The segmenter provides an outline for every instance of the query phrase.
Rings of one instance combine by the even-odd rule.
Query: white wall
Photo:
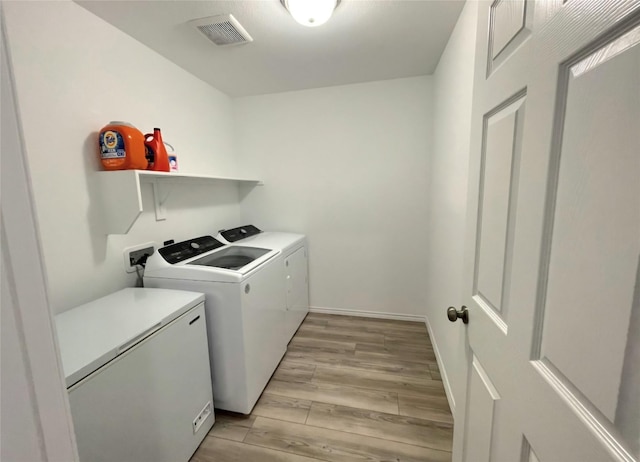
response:
[[[181,239],[214,232],[240,223],[238,187],[229,184],[212,186],[182,186],[175,189],[167,204],[169,219],[164,222],[155,222],[153,211],[142,216],[128,235],[106,237],[101,221],[100,198],[94,179],[99,167],[97,156],[97,131],[111,120],[127,120],[147,133],[157,126],[162,128],[164,139],[176,147],[181,171],[233,176],[237,174],[232,138],[233,134],[232,100],[71,1],[19,2],[7,1],[4,5],[10,53],[16,81],[18,102],[41,235],[53,310],[59,312],[134,283],[135,277],[124,273],[122,251],[124,247],[153,240],[160,244],[168,238]],[[150,190],[144,190],[145,208],[151,199]]]
[[[242,98],[236,100],[235,136],[240,165],[245,174],[262,178],[267,186],[255,189],[243,201],[244,219],[265,229],[295,231],[307,234],[310,242],[310,299],[313,307],[407,314],[423,313],[426,297],[424,285],[426,260],[429,256],[424,240],[429,228],[427,218],[427,190],[433,107],[431,103],[431,77],[418,77]]]
[[[451,404],[464,397],[466,385],[465,332],[463,322],[450,323],[446,316],[446,307],[451,306],[460,307],[462,300],[462,281],[470,133],[477,11],[477,2],[467,1],[434,75],[434,125],[429,190],[429,232],[426,237],[426,246],[429,257],[427,261],[427,276],[425,280],[426,302],[426,313],[432,334],[432,339],[441,355],[443,371]]]

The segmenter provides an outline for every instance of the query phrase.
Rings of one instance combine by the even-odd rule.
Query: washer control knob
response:
[[[199,249],[200,247],[199,243],[193,242],[189,245],[194,249]]]

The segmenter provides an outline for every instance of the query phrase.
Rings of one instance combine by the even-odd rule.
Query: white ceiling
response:
[[[192,1],[183,0],[161,1],[76,1],[82,6],[218,89],[232,96],[244,96],[432,74],[463,6],[465,0],[342,0],[329,22],[319,27],[310,28],[297,24],[278,0]],[[219,48],[186,22],[193,19],[229,13],[233,15],[254,39],[253,43]]]

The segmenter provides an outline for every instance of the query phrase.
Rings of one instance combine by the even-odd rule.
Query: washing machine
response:
[[[263,231],[250,224],[235,228],[220,231],[216,237],[221,242],[228,244],[238,244],[250,247],[262,247],[280,250],[280,254],[276,258],[282,270],[282,287],[285,294],[285,321],[284,328],[288,341],[292,338],[309,311],[309,291],[307,239],[305,235],[292,233]]]
[[[284,328],[286,297],[282,290],[281,250],[266,247],[225,244],[209,235],[162,247],[149,258],[146,264],[144,278],[145,287],[150,287],[197,291],[205,294],[205,306],[211,365],[211,373],[215,408],[246,414],[249,414],[285,352],[288,339]]]

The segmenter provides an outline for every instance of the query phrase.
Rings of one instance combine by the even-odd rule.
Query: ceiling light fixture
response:
[[[341,0],[280,0],[283,5],[297,22],[308,27],[317,27],[327,22],[330,18],[335,8],[337,7]]]

